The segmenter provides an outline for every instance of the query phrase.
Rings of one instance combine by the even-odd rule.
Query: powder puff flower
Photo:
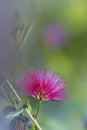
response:
[[[64,44],[68,41],[69,36],[68,32],[68,28],[67,30],[64,26],[56,24],[51,24],[53,25],[50,25],[45,28],[44,29],[43,36],[46,43],[48,43],[53,46],[58,46],[58,47]]]
[[[37,70],[32,70],[24,75],[24,76],[21,81],[21,84],[20,85],[23,91],[30,96],[32,96],[40,100],[45,100],[45,101],[49,100],[56,101],[64,101],[62,100],[66,99],[67,96],[66,92],[66,88],[67,86],[64,80],[58,75],[53,74],[51,71],[47,70],[47,71],[36,69]]]

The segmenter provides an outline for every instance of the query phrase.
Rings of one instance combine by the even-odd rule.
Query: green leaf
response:
[[[25,42],[27,39],[32,29],[35,24],[35,22],[30,24],[29,24],[20,42],[21,43],[25,43]]]
[[[23,111],[23,109],[17,112],[13,112],[6,116],[7,119],[16,117],[16,116],[20,115]]]
[[[17,32],[16,37],[17,43],[20,43],[24,35],[24,24],[20,26]]]
[[[27,108],[30,113],[32,110],[32,108],[30,104],[28,104],[28,108]]]

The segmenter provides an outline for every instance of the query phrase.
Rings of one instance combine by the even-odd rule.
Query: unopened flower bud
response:
[[[19,115],[19,116],[14,118],[10,123],[10,127],[9,125],[10,130],[26,130],[31,127],[31,124],[29,118],[21,115]]]

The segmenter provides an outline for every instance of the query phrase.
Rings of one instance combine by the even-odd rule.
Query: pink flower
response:
[[[49,43],[50,45],[55,46],[57,47],[58,45],[58,47],[65,44],[68,40],[69,38],[68,31],[69,30],[62,25],[58,24],[53,24],[51,25],[50,25],[45,28],[44,29],[43,37],[44,37],[45,42]]]
[[[21,83],[20,85],[24,92],[30,96],[32,96],[40,100],[47,100],[62,101],[65,99],[66,99],[67,96],[66,91],[66,86],[67,86],[64,80],[58,75],[53,74],[52,72],[48,70],[46,71],[41,70],[37,69],[38,70],[33,70],[29,72],[22,78]]]

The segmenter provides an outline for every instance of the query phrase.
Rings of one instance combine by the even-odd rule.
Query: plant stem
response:
[[[39,103],[37,111],[35,117],[37,118],[40,111],[42,101],[40,100],[39,99]]]

